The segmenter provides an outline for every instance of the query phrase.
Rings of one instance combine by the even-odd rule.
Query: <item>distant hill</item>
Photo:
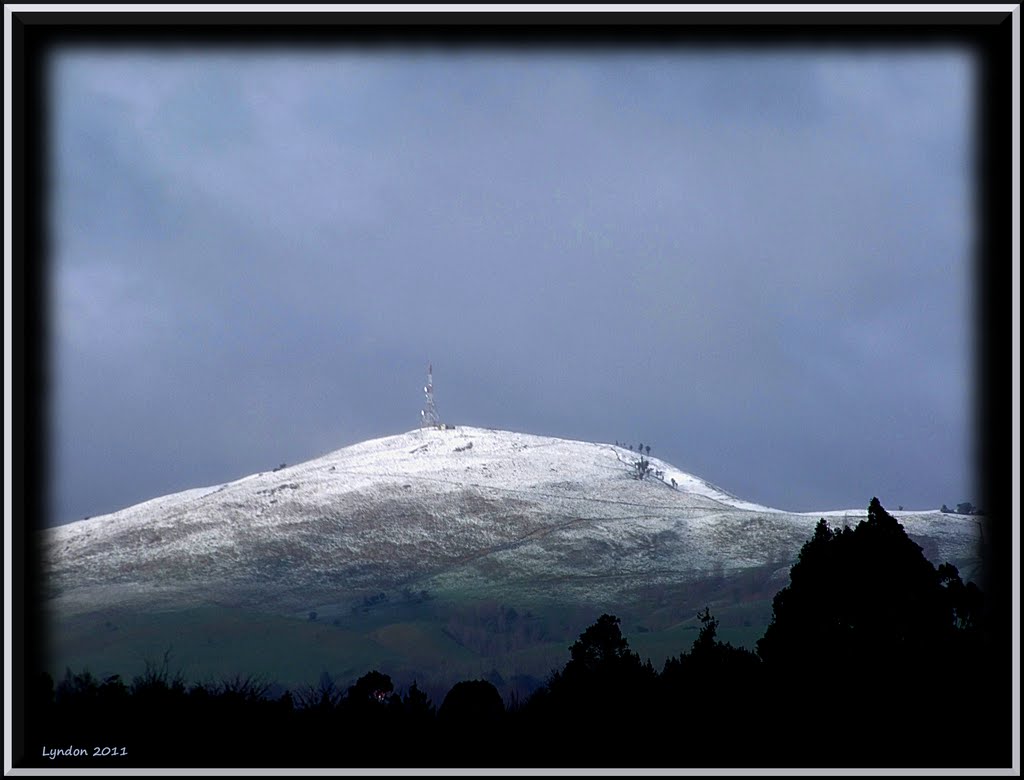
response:
[[[137,665],[173,646],[186,672],[221,674],[241,664],[276,679],[315,682],[320,672],[362,674],[364,663],[440,679],[475,671],[508,679],[543,675],[564,652],[564,643],[603,611],[617,609],[637,649],[672,654],[691,642],[695,605],[716,604],[727,638],[731,611],[737,631],[760,635],[770,611],[766,601],[788,581],[788,570],[819,517],[853,525],[867,514],[861,510],[791,513],[747,502],[652,456],[645,479],[636,479],[638,454],[622,447],[462,426],[453,430],[419,430],[356,444],[301,464],[276,469],[212,487],[189,490],[43,532],[45,573],[55,669],[67,663],[126,673],[117,663]],[[932,561],[957,564],[966,581],[978,572],[980,527],[976,519],[930,510],[893,513]]]

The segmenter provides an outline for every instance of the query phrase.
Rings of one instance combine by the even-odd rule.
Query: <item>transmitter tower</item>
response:
[[[424,387],[425,399],[424,407],[421,411],[421,429],[426,428],[441,428],[442,424],[435,405],[433,393],[432,376],[432,363],[428,365],[426,386]]]

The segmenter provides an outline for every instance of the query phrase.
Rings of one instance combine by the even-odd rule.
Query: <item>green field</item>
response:
[[[104,677],[118,673],[128,681],[151,665],[162,666],[166,655],[168,669],[191,683],[214,682],[251,675],[295,691],[317,685],[325,674],[343,688],[373,668],[390,675],[400,689],[415,681],[438,701],[455,681],[482,677],[494,681],[505,696],[523,696],[569,659],[569,646],[604,610],[618,615],[631,646],[660,670],[666,658],[689,649],[700,627],[696,615],[701,596],[716,595],[709,591],[686,596],[664,593],[631,605],[568,605],[500,601],[462,593],[415,603],[387,601],[364,608],[315,616],[280,615],[248,609],[209,606],[169,612],[100,612],[53,621],[47,644],[51,674],[59,680],[68,668]],[[752,648],[770,619],[770,600],[761,599],[734,603],[721,599],[708,601],[718,621],[721,640]]]

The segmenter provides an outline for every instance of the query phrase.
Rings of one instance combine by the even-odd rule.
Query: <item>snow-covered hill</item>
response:
[[[635,453],[620,447],[478,428],[416,431],[360,443],[301,464],[207,488],[184,491],[45,532],[45,580],[58,613],[68,616],[117,606],[172,609],[206,605],[254,607],[288,614],[310,609],[343,611],[373,594],[390,591],[472,594],[515,592],[529,599],[575,600],[594,604],[629,599],[646,588],[678,585],[753,568],[777,570],[781,586],[796,555],[822,513],[789,513],[743,501],[658,459],[649,457],[651,471],[662,471],[662,478],[634,479]],[[949,560],[966,569],[977,566],[979,527],[975,519],[928,511],[894,513],[934,562]],[[857,523],[865,510],[830,515],[832,524]]]

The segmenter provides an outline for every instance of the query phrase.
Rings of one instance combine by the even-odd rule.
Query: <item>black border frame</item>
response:
[[[975,131],[978,142],[976,199],[979,233],[975,266],[976,473],[982,505],[993,517],[985,531],[989,553],[983,586],[993,616],[1001,620],[996,663],[1012,664],[1012,548],[1016,518],[1011,518],[1012,436],[1004,400],[1013,365],[1006,358],[1013,314],[1004,297],[1011,286],[1012,173],[1009,165],[1011,142],[1012,28],[1011,12],[879,11],[610,12],[414,12],[254,11],[108,11],[12,11],[12,387],[12,558],[13,766],[26,766],[26,724],[33,716],[27,708],[25,682],[34,678],[45,639],[36,608],[42,588],[33,531],[46,524],[31,521],[46,516],[48,361],[46,194],[46,58],[56,47],[86,43],[104,46],[322,46],[326,45],[490,47],[691,46],[905,46],[960,45],[975,53],[980,75]],[[1008,716],[1006,734],[1009,759],[1012,722]]]

